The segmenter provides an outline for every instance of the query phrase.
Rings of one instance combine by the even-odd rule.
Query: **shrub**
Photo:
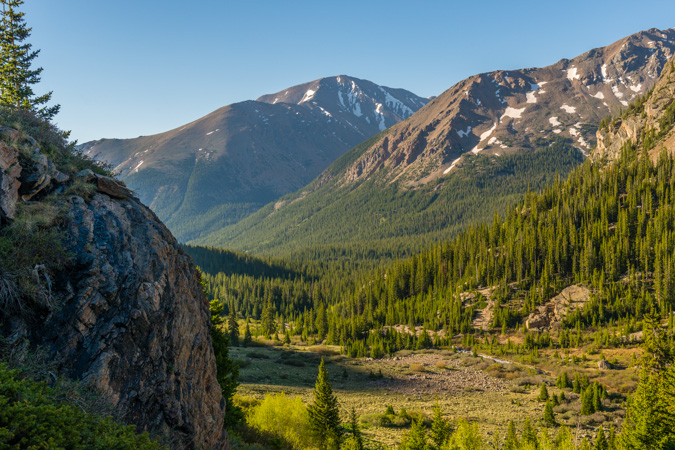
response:
[[[133,426],[121,426],[109,418],[103,418],[84,413],[79,407],[56,400],[52,389],[41,383],[19,378],[18,371],[8,370],[3,363],[0,367],[0,431],[0,448],[48,448],[58,448],[103,450],[112,448],[122,450],[138,449],[142,450],[163,448],[156,442],[151,440],[147,434],[137,435]]]
[[[411,371],[420,373],[425,371],[424,365],[420,363],[411,363],[409,367]]]
[[[252,408],[247,416],[247,424],[259,431],[273,435],[293,448],[305,448],[311,445],[312,441],[309,425],[309,416],[306,406],[299,397],[289,398],[283,393],[277,394],[267,394],[260,404]]]

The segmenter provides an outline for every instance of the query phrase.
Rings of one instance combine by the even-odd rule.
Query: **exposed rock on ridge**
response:
[[[207,301],[202,292],[198,274],[190,257],[183,252],[167,228],[122,184],[111,178],[85,171],[72,178],[59,172],[32,141],[17,143],[21,136],[14,131],[3,128],[0,139],[0,218],[7,223],[13,219],[19,202],[48,196],[66,209],[60,221],[66,249],[72,256],[66,268],[53,276],[50,284],[52,301],[27,316],[1,311],[0,318],[3,333],[12,341],[25,338],[33,345],[42,347],[64,372],[97,388],[113,406],[115,415],[143,430],[172,440],[176,448],[227,448],[227,438],[222,431],[225,407],[216,377],[215,360],[209,334],[210,320]],[[70,185],[75,182],[92,184],[93,192],[90,198],[66,194]]]
[[[554,139],[565,138],[586,155],[595,145],[595,132],[601,119],[628,106],[630,102],[653,87],[662,69],[675,51],[675,29],[663,30],[652,29],[631,35],[608,46],[591,50],[570,60],[564,59],[548,67],[493,72],[472,76],[458,83],[433,100],[409,119],[392,127],[341,174],[342,184],[352,184],[378,176],[389,182],[401,181],[405,187],[414,187],[451,174],[461,168],[465,159],[479,153],[495,156],[547,146]]]
[[[675,61],[671,60],[664,70],[661,76],[639,110],[632,109],[622,116],[613,120],[606,126],[597,131],[597,147],[592,155],[594,160],[606,159],[607,163],[618,159],[622,148],[626,143],[637,144],[645,139],[645,132],[651,130],[657,136],[662,135],[659,142],[655,142],[653,147],[650,151],[650,156],[655,160],[663,148],[672,153],[675,149],[675,133],[668,129],[662,129],[661,120],[665,112],[675,100]]]

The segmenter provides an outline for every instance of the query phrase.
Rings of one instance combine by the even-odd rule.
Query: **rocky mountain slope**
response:
[[[299,248],[307,242],[312,244],[403,237],[413,232],[443,237],[455,225],[469,217],[473,220],[487,219],[509,194],[512,199],[529,188],[538,185],[556,169],[563,175],[575,163],[571,155],[552,155],[552,144],[557,141],[559,149],[572,148],[585,156],[596,144],[595,132],[601,120],[612,113],[617,114],[653,86],[662,69],[675,50],[675,29],[661,30],[652,29],[631,35],[608,46],[591,50],[570,60],[564,59],[548,67],[492,72],[473,76],[456,84],[408,119],[390,128],[372,140],[349,152],[318,177],[316,181],[300,191],[268,206],[249,218],[196,242],[248,251],[278,253]],[[426,213],[428,225],[412,225],[412,221]],[[484,190],[485,183],[496,183],[493,190],[476,193],[473,187]],[[368,230],[354,226],[353,222],[368,224]],[[390,198],[391,209],[383,203],[382,196]],[[548,152],[544,159],[535,155]],[[328,215],[332,205],[337,209]]]
[[[70,154],[61,138],[52,133],[50,139],[37,141],[23,132],[3,126],[0,130],[0,312],[0,345],[19,346],[26,342],[55,365],[58,372],[92,386],[110,405],[117,418],[170,441],[175,448],[226,448],[225,436],[222,431],[225,407],[216,377],[215,359],[211,343],[209,309],[191,258],[183,252],[171,234],[152,211],[145,206],[119,181],[88,169],[85,161]],[[41,134],[44,125],[31,128]]]
[[[407,91],[379,86],[371,82],[343,75],[316,80],[250,101],[229,105],[182,127],[161,134],[130,139],[104,139],[86,143],[81,147],[86,154],[111,164],[130,188],[137,192],[141,201],[151,207],[180,240],[188,240],[238,221],[267,203],[306,185],[347,150],[362,141],[409,117],[429,101]]]
[[[619,158],[622,148],[627,144],[643,144],[648,140],[649,154],[654,161],[664,149],[671,154],[675,151],[675,134],[671,128],[675,119],[675,63],[672,61],[667,65],[657,83],[647,95],[633,105],[622,115],[607,121],[597,132],[597,147],[591,156],[595,160],[605,160],[611,163]]]

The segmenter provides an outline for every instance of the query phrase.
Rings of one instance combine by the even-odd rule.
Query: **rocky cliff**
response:
[[[628,143],[635,145],[646,140],[652,141],[648,145],[651,158],[655,160],[664,148],[671,153],[675,150],[675,134],[672,130],[675,94],[675,61],[671,60],[662,73],[654,88],[639,101],[631,105],[624,114],[610,120],[597,130],[597,147],[591,155],[594,160],[604,160],[611,162],[619,158],[622,147]]]
[[[3,127],[0,131],[0,244],[12,243],[13,236],[21,232],[27,248],[37,249],[29,259],[19,246],[8,247],[9,258],[0,258],[0,316],[5,342],[14,343],[24,340],[45,351],[63,373],[89,384],[98,390],[112,406],[117,418],[170,441],[175,448],[227,448],[226,436],[222,432],[225,407],[216,377],[215,360],[209,334],[210,320],[207,300],[203,294],[196,269],[166,227],[120,181],[81,167],[84,160],[67,156],[68,150],[50,148],[50,158],[45,155],[41,143],[15,130]],[[51,157],[59,161],[70,158],[62,172]]]

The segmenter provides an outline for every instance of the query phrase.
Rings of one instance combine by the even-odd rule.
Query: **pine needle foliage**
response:
[[[314,392],[314,402],[308,407],[310,426],[312,432],[316,438],[321,450],[328,450],[339,446],[341,431],[340,427],[341,421],[339,414],[339,406],[337,397],[333,392],[323,358],[322,358],[319,368],[319,372],[316,380]]]
[[[0,0],[1,9],[0,17],[0,105],[16,109],[32,111],[46,119],[50,119],[58,113],[60,106],[56,105],[49,107],[45,105],[51,100],[52,92],[37,96],[31,87],[39,82],[43,68],[31,68],[32,63],[39,54],[39,50],[32,50],[32,45],[26,41],[30,35],[32,29],[26,25],[23,12],[18,9],[23,4],[23,0]]]

